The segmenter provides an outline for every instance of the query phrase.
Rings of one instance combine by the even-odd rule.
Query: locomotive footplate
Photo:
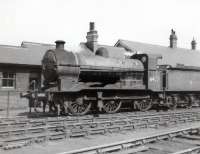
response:
[[[105,100],[137,100],[146,99],[150,99],[150,96],[135,96],[123,97],[119,97],[115,96],[117,97],[103,97],[100,99]]]
[[[84,96],[84,98],[82,99],[87,100],[95,101],[98,100],[139,100],[146,99],[150,99],[150,96],[137,96],[123,97],[117,97],[119,96],[111,97],[97,97],[99,98],[94,97],[90,97]]]

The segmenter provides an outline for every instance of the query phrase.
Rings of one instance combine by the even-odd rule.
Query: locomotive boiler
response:
[[[121,58],[119,59],[101,56],[90,52],[86,53],[75,53],[64,50],[63,45],[64,47],[64,41],[56,41],[57,47],[55,50],[48,50],[44,56],[43,61],[43,74],[46,82],[52,82],[60,82],[58,89],[61,91],[77,91],[81,90],[80,87],[77,87],[73,84],[76,82],[82,82],[90,84],[100,84],[115,83],[122,79],[122,74],[128,74],[132,72],[137,72],[141,74],[144,70],[143,65],[139,60],[134,59],[125,59]],[[107,50],[103,49],[105,53],[105,51]]]

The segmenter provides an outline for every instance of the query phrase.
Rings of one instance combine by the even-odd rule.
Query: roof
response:
[[[21,47],[31,48],[34,47],[44,47],[45,49],[45,47],[49,48],[50,47],[55,48],[55,45],[53,44],[48,44],[44,43],[32,42],[24,41],[21,43]],[[58,41],[58,40],[57,39],[57,41]]]
[[[50,44],[46,44],[29,42],[22,42],[21,46],[20,46],[0,45],[0,63],[3,64],[10,64],[27,65],[34,65],[39,66],[41,65],[41,61],[43,56],[46,51],[47,50],[51,48],[55,48],[55,46]]]
[[[177,65],[194,66],[200,67],[200,51],[198,50],[193,50],[181,48],[173,48],[157,45],[150,44],[137,42],[125,40],[118,40],[118,41],[115,45],[115,46],[124,47],[127,51],[135,53],[139,53],[154,54],[162,55],[162,59],[158,61],[158,64],[163,65],[171,65],[172,67],[176,67]]]

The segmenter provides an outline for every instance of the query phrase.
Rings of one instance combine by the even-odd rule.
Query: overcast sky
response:
[[[190,43],[193,37],[194,36],[197,41],[198,49],[200,49],[200,0],[0,0],[0,44],[16,45],[20,45],[23,40],[28,41],[48,43],[54,43],[55,40],[62,39],[66,41],[66,47],[73,48],[81,42],[86,41],[85,35],[88,30],[90,21],[95,21],[99,36],[99,43],[103,44],[114,45],[118,39],[123,39],[167,46],[169,45],[169,37],[171,28],[174,28],[178,37],[178,47],[190,48]]]

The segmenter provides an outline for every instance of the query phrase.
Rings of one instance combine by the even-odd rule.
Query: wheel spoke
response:
[[[80,106],[81,113],[82,112],[86,109],[85,105],[84,105]]]
[[[77,113],[81,113],[78,111],[80,110],[78,105],[77,104],[76,111]]]
[[[111,104],[110,106],[110,111],[113,111],[114,109],[114,108]]]
[[[72,104],[72,106],[76,111],[78,106],[77,104]]]
[[[152,100],[142,100],[137,102],[137,106],[140,111],[146,111],[150,109],[152,105]]]
[[[79,113],[79,106],[77,104],[76,109],[77,113]]]
[[[116,100],[117,101],[111,100],[113,101],[104,101],[103,104],[103,108],[106,113],[113,113],[117,112],[120,108],[122,103],[120,101]]]
[[[72,102],[70,102],[68,107],[70,112],[74,115],[83,115],[89,112],[91,107],[91,102],[82,101],[84,100],[81,98],[79,98],[77,99]]]
[[[189,108],[193,107],[192,106],[192,99],[191,101],[190,96],[185,96],[186,103],[186,107]]]

